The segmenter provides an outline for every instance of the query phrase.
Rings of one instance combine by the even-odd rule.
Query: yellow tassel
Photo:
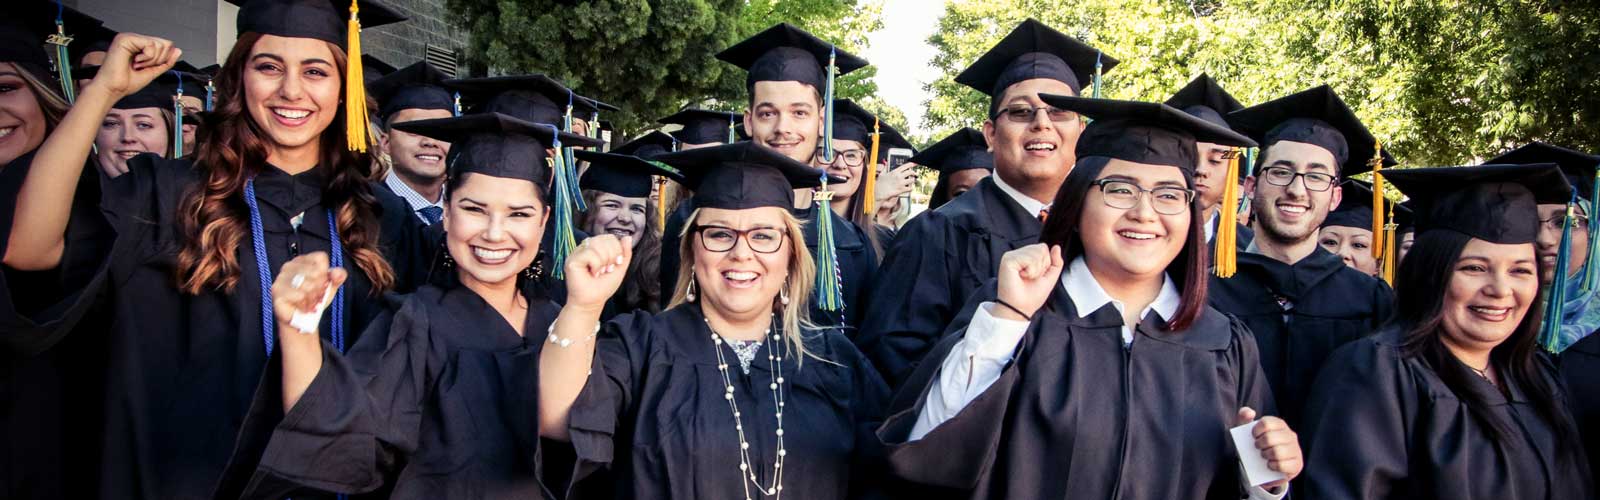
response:
[[[668,191],[668,183],[666,178],[657,176],[656,179],[658,186],[658,215],[658,230],[664,230],[666,221],[668,199],[671,195]]]
[[[347,146],[350,151],[363,152],[368,150],[371,137],[368,130],[369,123],[364,82],[364,71],[361,57],[360,26],[358,15],[358,0],[351,0],[350,15],[347,26],[347,69],[345,82],[346,94],[345,99]]]
[[[875,187],[877,174],[876,170],[877,166],[876,161],[879,153],[881,132],[879,119],[875,116],[873,133],[871,135],[871,141],[870,154],[864,163],[865,175],[864,186],[860,186],[864,191],[863,211],[865,215],[870,216],[876,214]]]
[[[1398,264],[1396,257],[1396,233],[1398,226],[1394,221],[1394,210],[1391,205],[1388,212],[1388,221],[1384,226],[1383,251],[1381,267],[1381,278],[1392,288],[1394,284],[1396,271]]]
[[[1371,229],[1375,240],[1371,250],[1374,258],[1382,258],[1383,246],[1387,239],[1384,231],[1385,223],[1384,216],[1385,212],[1384,205],[1387,200],[1384,196],[1384,184],[1381,172],[1383,166],[1381,142],[1375,142],[1375,153],[1371,162],[1373,174],[1372,181],[1372,224]]]
[[[1214,239],[1214,274],[1221,278],[1230,278],[1235,274],[1237,266],[1236,259],[1238,199],[1239,158],[1243,150],[1231,150],[1228,168],[1224,181],[1218,225]]]

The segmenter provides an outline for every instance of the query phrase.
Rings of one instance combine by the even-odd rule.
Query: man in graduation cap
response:
[[[424,61],[396,71],[369,84],[368,91],[380,103],[377,117],[384,128],[379,137],[379,149],[390,158],[391,166],[380,186],[405,200],[420,220],[429,225],[439,223],[443,213],[443,192],[446,175],[445,159],[451,144],[429,137],[395,129],[395,124],[411,121],[452,117],[456,113],[453,93],[440,85],[448,76]]]
[[[994,168],[994,157],[987,149],[987,144],[981,132],[968,126],[953,133],[912,157],[909,162],[937,170],[939,175],[930,197],[927,210],[934,210],[976,186],[980,181],[991,175]]]
[[[1076,143],[1085,123],[1076,113],[1048,106],[1038,96],[1039,92],[1076,96],[1097,72],[1113,68],[1118,61],[1031,18],[1020,25],[957,77],[957,81],[991,96],[983,133],[994,158],[995,174],[979,182],[970,192],[909,222],[900,231],[884,257],[881,273],[894,279],[877,280],[858,342],[893,386],[906,377],[936,341],[972,292],[994,277],[1002,253],[1036,242],[1050,202],[1076,160]]]
[[[739,133],[743,126],[743,115],[736,113],[690,108],[660,119],[657,122],[664,125],[679,125],[679,129],[668,133],[677,143],[676,151],[689,150],[737,142]]]
[[[1230,164],[1240,152],[1235,149],[1205,142],[1196,142],[1201,158],[1195,174],[1197,196],[1202,210],[1202,220],[1206,221],[1205,231],[1207,242],[1214,242],[1222,217],[1220,208],[1223,203],[1238,204],[1238,198],[1223,200]],[[1241,104],[1208,74],[1202,73],[1167,100],[1166,104],[1213,124],[1231,128],[1223,116],[1244,108]],[[1238,241],[1241,246],[1248,245],[1251,237],[1248,227],[1238,226],[1240,235]]]
[[[1228,114],[1227,119],[1234,129],[1252,137],[1262,145],[1254,175],[1246,180],[1245,191],[1252,192],[1254,240],[1237,257],[1237,273],[1228,278],[1213,278],[1209,302],[1219,310],[1237,316],[1249,326],[1259,347],[1261,363],[1284,417],[1291,426],[1298,425],[1305,398],[1322,363],[1335,348],[1368,334],[1388,319],[1393,307],[1391,290],[1383,281],[1345,266],[1339,257],[1319,247],[1315,237],[1331,209],[1341,204],[1340,179],[1371,170],[1376,141],[1350,109],[1325,85]]]

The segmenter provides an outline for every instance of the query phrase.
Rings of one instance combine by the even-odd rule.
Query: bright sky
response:
[[[869,46],[863,56],[878,69],[874,79],[879,89],[879,97],[906,114],[912,133],[923,135],[929,133],[923,125],[924,104],[932,95],[923,88],[925,84],[939,77],[939,72],[930,64],[936,50],[926,41],[937,27],[937,22],[944,10],[943,1],[921,0],[884,0],[884,28],[869,35]]]

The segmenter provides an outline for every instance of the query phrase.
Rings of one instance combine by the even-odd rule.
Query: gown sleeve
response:
[[[408,301],[398,312],[375,319],[350,353],[342,355],[324,339],[322,368],[297,404],[277,423],[241,498],[281,498],[309,492],[362,493],[378,489],[416,448],[422,412],[421,401],[427,387],[433,362],[428,354],[429,320],[420,301]],[[265,384],[281,389],[278,383]]]
[[[576,461],[570,484],[575,484],[596,471],[612,465],[624,415],[637,405],[639,394],[651,354],[654,321],[652,315],[642,312],[624,314],[604,324],[597,337],[597,344],[589,377],[569,413],[569,435]]]
[[[1296,486],[1296,497],[1312,499],[1352,499],[1385,498],[1396,493],[1397,483],[1408,475],[1408,428],[1417,409],[1419,395],[1402,370],[1402,364],[1394,348],[1376,343],[1373,339],[1364,339],[1340,348],[1323,369],[1309,397],[1305,428],[1299,431],[1305,451],[1306,472]]]
[[[946,240],[945,219],[937,213],[928,213],[911,221],[901,232],[886,252],[878,274],[884,278],[875,280],[866,299],[867,313],[862,321],[857,343],[892,387],[902,386],[939,337],[962,304],[955,302],[950,288],[955,281],[954,272],[948,264],[957,259],[951,254],[954,243]]]

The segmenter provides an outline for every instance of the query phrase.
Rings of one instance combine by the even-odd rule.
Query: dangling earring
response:
[[[542,280],[543,272],[543,251],[540,251],[527,268],[525,268],[522,274],[527,280],[538,281]]]
[[[456,264],[448,249],[447,243],[445,241],[441,241],[438,252],[442,255],[442,266],[446,269],[453,269]]]
[[[695,287],[695,281],[692,277],[687,287],[686,298],[687,302],[693,302],[696,300]]]
[[[790,300],[787,291],[789,284],[788,280],[786,279],[783,286],[780,290],[780,303],[785,306],[790,305]]]

